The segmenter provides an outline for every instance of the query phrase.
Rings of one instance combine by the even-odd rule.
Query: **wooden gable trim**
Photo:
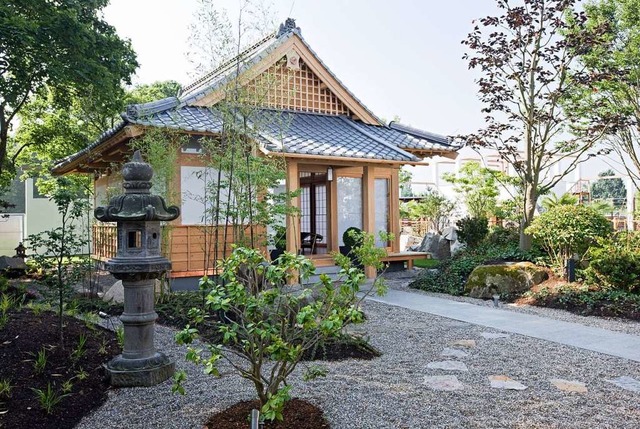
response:
[[[314,74],[316,74],[324,85],[342,102],[354,113],[355,118],[367,124],[374,125],[382,125],[361,103],[351,96],[344,86],[334,78],[326,68],[309,49],[296,33],[279,46],[263,60],[257,64],[240,76],[239,81],[241,86],[246,85],[261,74],[265,72],[292,49],[296,51],[304,62]],[[218,89],[191,104],[195,106],[209,107],[219,103],[224,97],[224,89]]]
[[[355,117],[354,119],[358,119],[367,124],[372,125],[382,125],[377,118],[370,113],[366,108],[347,91],[343,84],[336,80],[327,69],[309,49],[303,41],[295,34],[293,38],[293,45],[297,52],[305,63],[320,79],[328,88],[332,92],[354,113]]]

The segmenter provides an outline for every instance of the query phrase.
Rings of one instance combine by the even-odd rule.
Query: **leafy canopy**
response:
[[[8,154],[9,130],[16,116],[25,103],[46,84],[53,93],[53,102],[57,105],[68,105],[74,95],[90,94],[96,103],[109,103],[116,93],[122,92],[121,83],[130,83],[130,78],[138,65],[135,54],[129,42],[121,39],[113,28],[101,18],[100,11],[108,4],[108,0],[61,0],[54,2],[46,0],[5,0],[0,5],[0,173],[13,169],[16,153]]]

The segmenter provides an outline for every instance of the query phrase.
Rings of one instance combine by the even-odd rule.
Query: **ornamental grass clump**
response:
[[[302,256],[286,252],[278,258],[277,264],[269,264],[259,250],[239,247],[224,262],[221,278],[215,282],[206,276],[202,280],[210,291],[207,295],[205,309],[195,308],[190,311],[193,322],[176,335],[177,343],[189,345],[186,359],[203,366],[206,374],[219,375],[219,364],[223,361],[230,365],[244,378],[253,383],[261,405],[261,416],[267,420],[282,420],[284,404],[290,397],[291,385],[286,381],[303,357],[304,352],[313,348],[319,341],[340,336],[346,324],[363,322],[363,314],[358,305],[364,296],[357,296],[365,277],[361,269],[352,267],[348,258],[343,258],[339,282],[333,282],[327,275],[321,274],[319,282],[312,286],[303,284],[315,271],[312,262]],[[214,324],[221,338],[216,344],[197,347],[191,345],[198,334],[198,327],[206,318],[208,312],[216,313],[218,321]],[[186,374],[179,372],[174,378],[174,392],[185,393],[182,384]],[[361,261],[367,265],[377,254],[375,250],[360,249]],[[313,366],[305,371],[304,380],[324,375],[325,371]],[[371,246],[375,240],[365,240],[362,247]],[[291,284],[299,277],[303,286]],[[378,282],[378,292],[383,293],[382,285]]]

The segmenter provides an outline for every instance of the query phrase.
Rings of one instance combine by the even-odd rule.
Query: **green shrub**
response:
[[[488,221],[486,217],[466,217],[457,221],[456,225],[458,229],[458,239],[469,247],[472,248],[476,247],[484,240],[488,233]]]
[[[564,265],[565,261],[577,255],[581,261],[591,246],[597,244],[597,240],[609,236],[612,232],[611,223],[603,216],[599,214],[592,208],[581,205],[558,205],[534,219],[531,225],[527,228],[526,233],[532,235],[551,258],[551,263],[554,268],[561,269]]]
[[[590,287],[583,284],[574,283],[560,286],[554,289],[546,288],[528,292],[525,295],[533,305],[562,309],[583,315],[593,315],[605,317],[622,317],[634,320],[640,320],[640,295],[627,292],[623,290],[602,289],[597,287]]]
[[[448,260],[442,261],[437,270],[425,270],[421,276],[411,283],[409,287],[435,292],[440,292],[455,295],[461,295],[464,291],[464,286],[471,272],[479,265],[501,261],[536,261],[538,255],[534,252],[523,252],[519,250],[517,241],[506,245],[484,245],[474,249],[470,248],[464,249]]]
[[[518,228],[510,228],[499,226],[494,226],[490,228],[490,229],[488,234],[486,238],[486,242],[491,245],[510,245],[519,242],[519,232]]]
[[[362,235],[363,231],[356,227],[348,227],[343,234],[343,239],[344,245],[350,248],[354,248],[359,246],[362,242]]]
[[[601,247],[589,249],[590,266],[585,270],[585,278],[588,283],[614,289],[625,290],[632,293],[640,293],[640,234],[632,232],[619,232],[610,238],[599,242]]]

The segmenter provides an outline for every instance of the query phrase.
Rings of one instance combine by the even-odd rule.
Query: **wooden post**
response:
[[[399,211],[399,169],[393,168],[391,179],[389,184],[390,188],[389,197],[390,198],[389,205],[389,214],[390,232],[394,235],[394,239],[391,243],[391,252],[400,252],[400,237],[401,229]]]
[[[375,233],[375,167],[367,165],[363,170],[363,177],[362,181],[363,191],[363,230],[367,233]],[[365,266],[365,276],[368,278],[375,278],[376,274],[376,269],[373,267]]]
[[[328,245],[330,251],[339,251],[339,242],[340,238],[338,232],[338,179],[336,171],[334,169],[333,179],[327,188],[328,193],[327,200],[328,207],[327,208],[327,212],[329,216],[328,223],[330,239]]]
[[[286,217],[286,226],[287,230],[286,239],[286,250],[297,255],[299,247],[300,233],[299,217],[296,213],[295,215],[288,214]],[[299,174],[297,161],[289,159],[287,162],[286,187],[288,192],[293,192],[299,189]],[[292,209],[299,209],[300,205],[298,196],[290,199],[289,203]]]

